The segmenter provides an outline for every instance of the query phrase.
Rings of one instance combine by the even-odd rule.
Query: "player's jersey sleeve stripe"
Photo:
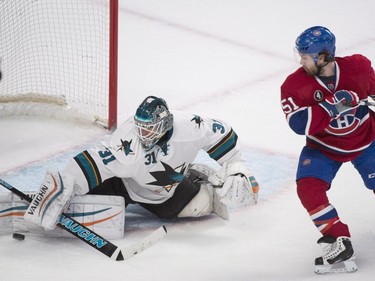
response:
[[[296,134],[302,135],[306,134],[306,129],[310,128],[309,127],[310,120],[309,116],[309,112],[308,108],[304,107],[300,109],[287,116],[287,120],[290,127]]]
[[[207,152],[211,158],[217,161],[218,160],[234,148],[236,145],[238,137],[236,133],[235,133],[232,128],[231,130],[220,142],[210,149]]]
[[[99,170],[95,162],[88,152],[87,151],[83,151],[83,152],[74,157],[74,159],[76,162],[80,167],[88,183],[89,189],[92,189],[102,183],[102,181]]]

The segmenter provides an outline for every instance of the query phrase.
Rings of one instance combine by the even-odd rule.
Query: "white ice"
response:
[[[6,281],[31,279],[40,281],[49,280],[133,280],[226,281],[269,280],[373,280],[375,256],[375,195],[365,188],[359,176],[350,164],[345,164],[338,174],[329,193],[331,203],[338,209],[341,219],[349,225],[359,269],[356,273],[327,276],[319,276],[313,273],[313,260],[321,253],[316,241],[320,236],[300,203],[295,191],[294,177],[299,152],[304,144],[304,137],[296,135],[289,129],[280,108],[279,87],[289,73],[298,67],[292,52],[295,38],[305,29],[314,25],[326,25],[337,36],[337,56],[343,56],[361,52],[375,62],[375,3],[369,0],[314,0],[262,0],[120,0],[119,61],[119,123],[134,113],[136,107],[148,94],[164,97],[171,108],[223,119],[230,123],[239,135],[245,155],[261,186],[259,205],[232,210],[230,222],[224,221],[217,217],[172,221],[161,221],[147,214],[130,214],[126,222],[125,239],[113,243],[120,245],[128,245],[146,235],[157,226],[164,224],[168,227],[168,236],[150,249],[124,262],[114,262],[75,239],[54,239],[42,237],[26,237],[25,241],[16,241],[9,235],[0,237],[0,279]],[[69,157],[90,145],[105,133],[100,129],[72,122],[38,118],[17,117],[0,119],[0,176],[24,191],[38,188],[46,169],[62,167]]]

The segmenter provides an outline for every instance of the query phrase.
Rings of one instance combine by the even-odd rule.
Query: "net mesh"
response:
[[[13,103],[20,102],[27,108],[27,103],[34,107],[36,102],[43,102],[43,97],[56,97],[56,100],[64,102],[59,106],[65,106],[64,112],[68,109],[79,112],[82,117],[86,116],[88,120],[95,120],[101,123],[107,123],[109,106],[108,102],[109,88],[109,27],[110,23],[109,0],[24,0],[20,1],[8,0],[0,0],[0,68],[2,75],[0,82],[0,111],[7,111],[11,114],[11,109],[5,110],[5,107],[10,108],[14,107]],[[22,99],[30,96],[42,97],[39,101]]]

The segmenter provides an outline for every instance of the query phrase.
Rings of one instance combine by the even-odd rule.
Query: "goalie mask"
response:
[[[138,137],[139,137],[143,147],[146,150],[151,150],[154,146],[166,132],[172,129],[173,123],[173,115],[169,111],[168,107],[166,103],[162,98],[158,98],[154,96],[149,96],[144,100],[138,108],[134,117],[134,122]]]

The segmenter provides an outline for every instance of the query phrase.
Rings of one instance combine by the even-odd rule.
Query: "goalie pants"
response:
[[[171,198],[164,202],[160,204],[150,204],[138,202],[133,201],[130,197],[123,182],[120,178],[115,177],[107,180],[97,187],[89,192],[89,194],[106,195],[116,195],[124,197],[125,201],[125,206],[128,206],[128,204],[138,204],[161,219],[175,219],[178,215],[197,194],[200,190],[200,184],[193,182],[194,177],[188,173],[185,177],[179,184],[176,189],[174,194]]]

